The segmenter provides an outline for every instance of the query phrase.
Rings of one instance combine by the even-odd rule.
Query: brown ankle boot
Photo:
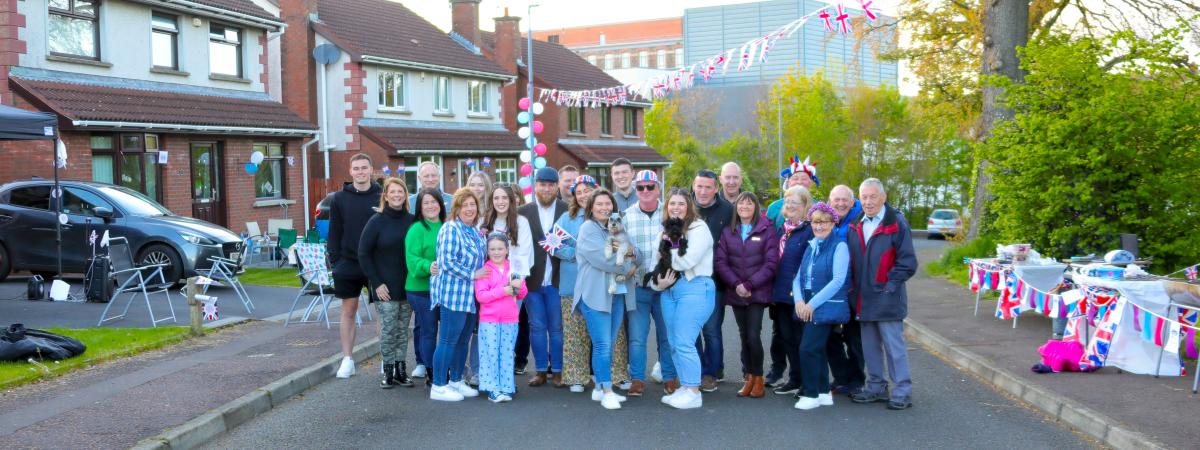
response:
[[[753,384],[752,388],[749,394],[750,398],[762,398],[765,394],[765,377],[760,375],[758,376],[752,376]]]
[[[547,380],[547,372],[538,372],[535,376],[530,379],[529,384],[531,386],[541,386],[545,384]]]
[[[756,377],[752,375],[748,374],[744,374],[744,378],[745,380],[744,385],[737,393],[737,397],[745,397],[751,394],[755,381]]]

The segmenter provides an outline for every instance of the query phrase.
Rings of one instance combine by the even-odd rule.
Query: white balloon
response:
[[[530,131],[529,127],[521,127],[518,131],[518,136],[522,139],[526,139],[530,136]]]
[[[539,101],[538,103],[534,103],[532,107],[532,111],[534,115],[538,115],[542,114],[544,110],[544,106]]]
[[[524,151],[520,152],[519,157],[520,161],[524,163],[529,163],[531,160],[530,152],[529,152]]]
[[[261,164],[265,157],[263,153],[259,151],[254,151],[251,155],[250,162],[254,164]]]

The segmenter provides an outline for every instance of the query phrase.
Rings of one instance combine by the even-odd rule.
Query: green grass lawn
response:
[[[968,267],[964,262],[964,258],[978,258],[995,256],[996,241],[994,237],[985,235],[973,240],[947,246],[940,258],[926,265],[926,271],[931,275],[945,277],[950,281],[964,286],[968,285]]]
[[[101,362],[132,355],[166,346],[187,339],[188,327],[159,327],[157,328],[100,328],[78,329],[50,328],[45,331],[72,337],[84,343],[88,347],[84,353],[76,357],[60,361],[44,361],[35,363],[23,362],[0,362],[0,389],[14,387],[45,378],[51,378],[84,367]]]
[[[297,288],[302,287],[300,280],[297,276],[297,269],[288,267],[280,268],[266,268],[248,267],[243,274],[239,275],[239,279],[243,284],[250,285]]]

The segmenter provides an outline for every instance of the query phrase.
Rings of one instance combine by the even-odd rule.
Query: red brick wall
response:
[[[281,19],[286,23],[287,27],[281,39],[281,91],[284,105],[301,117],[318,124],[317,116],[315,70],[316,64],[311,54],[315,44],[315,35],[308,23],[310,12],[316,12],[316,0],[279,0]]]
[[[26,53],[26,43],[19,39],[18,29],[26,27],[26,16],[17,12],[17,6],[18,0],[0,0],[0,104],[12,105],[13,97],[8,79],[9,67],[19,65],[19,55]]]
[[[259,36],[259,45],[262,50],[260,54],[259,59],[262,69],[260,76],[260,81],[263,86],[263,92],[270,93],[269,84],[269,66],[270,68],[268,42],[266,33]]]

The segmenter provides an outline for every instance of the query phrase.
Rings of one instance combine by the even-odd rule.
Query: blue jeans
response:
[[[407,291],[407,297],[413,309],[415,315],[414,338],[414,350],[417,364],[423,365],[431,369],[433,365],[433,357],[437,342],[437,335],[440,311],[438,308],[431,309],[431,300],[429,292],[419,292]]]
[[[452,383],[462,381],[462,375],[467,356],[468,344],[475,327],[477,314],[473,313],[453,311],[446,308],[440,308],[440,327],[437,347],[434,353],[433,382],[434,386],[443,386],[447,384],[447,375]]]
[[[611,368],[613,353],[613,344],[621,327],[625,309],[624,295],[613,295],[611,301],[610,312],[601,312],[590,308],[581,300],[578,304],[587,326],[589,336],[592,342],[592,366],[594,374],[595,384],[599,389],[612,389],[612,372]]]
[[[702,341],[698,337],[696,345],[700,350],[702,371],[702,375],[716,377],[723,369],[723,350],[722,327],[725,316],[725,307],[722,303],[721,295],[714,289],[708,296],[713,299],[714,309],[713,313],[703,325],[702,334]]]
[[[805,323],[799,350],[803,390],[802,395],[806,397],[815,398],[820,394],[830,393],[829,373],[827,351],[827,342],[833,325],[818,325],[811,323]]]
[[[647,342],[651,319],[653,318],[656,334],[658,353],[658,358],[661,368],[663,381],[677,378],[672,360],[667,328],[663,319],[661,299],[661,293],[648,288],[636,288],[637,310],[627,312],[630,368],[630,375],[633,380],[645,381],[645,376],[647,361]]]
[[[544,286],[539,290],[529,292],[524,301],[528,312],[531,348],[535,358],[535,367],[538,372],[550,372],[559,373],[562,369],[562,331],[561,298],[556,287],[552,286]]]
[[[664,292],[661,299],[663,317],[668,331],[673,361],[683,387],[699,387],[701,380],[701,361],[697,350],[696,343],[703,327],[713,314],[715,302],[715,285],[710,277],[697,277],[689,281],[681,278],[672,288]]]

